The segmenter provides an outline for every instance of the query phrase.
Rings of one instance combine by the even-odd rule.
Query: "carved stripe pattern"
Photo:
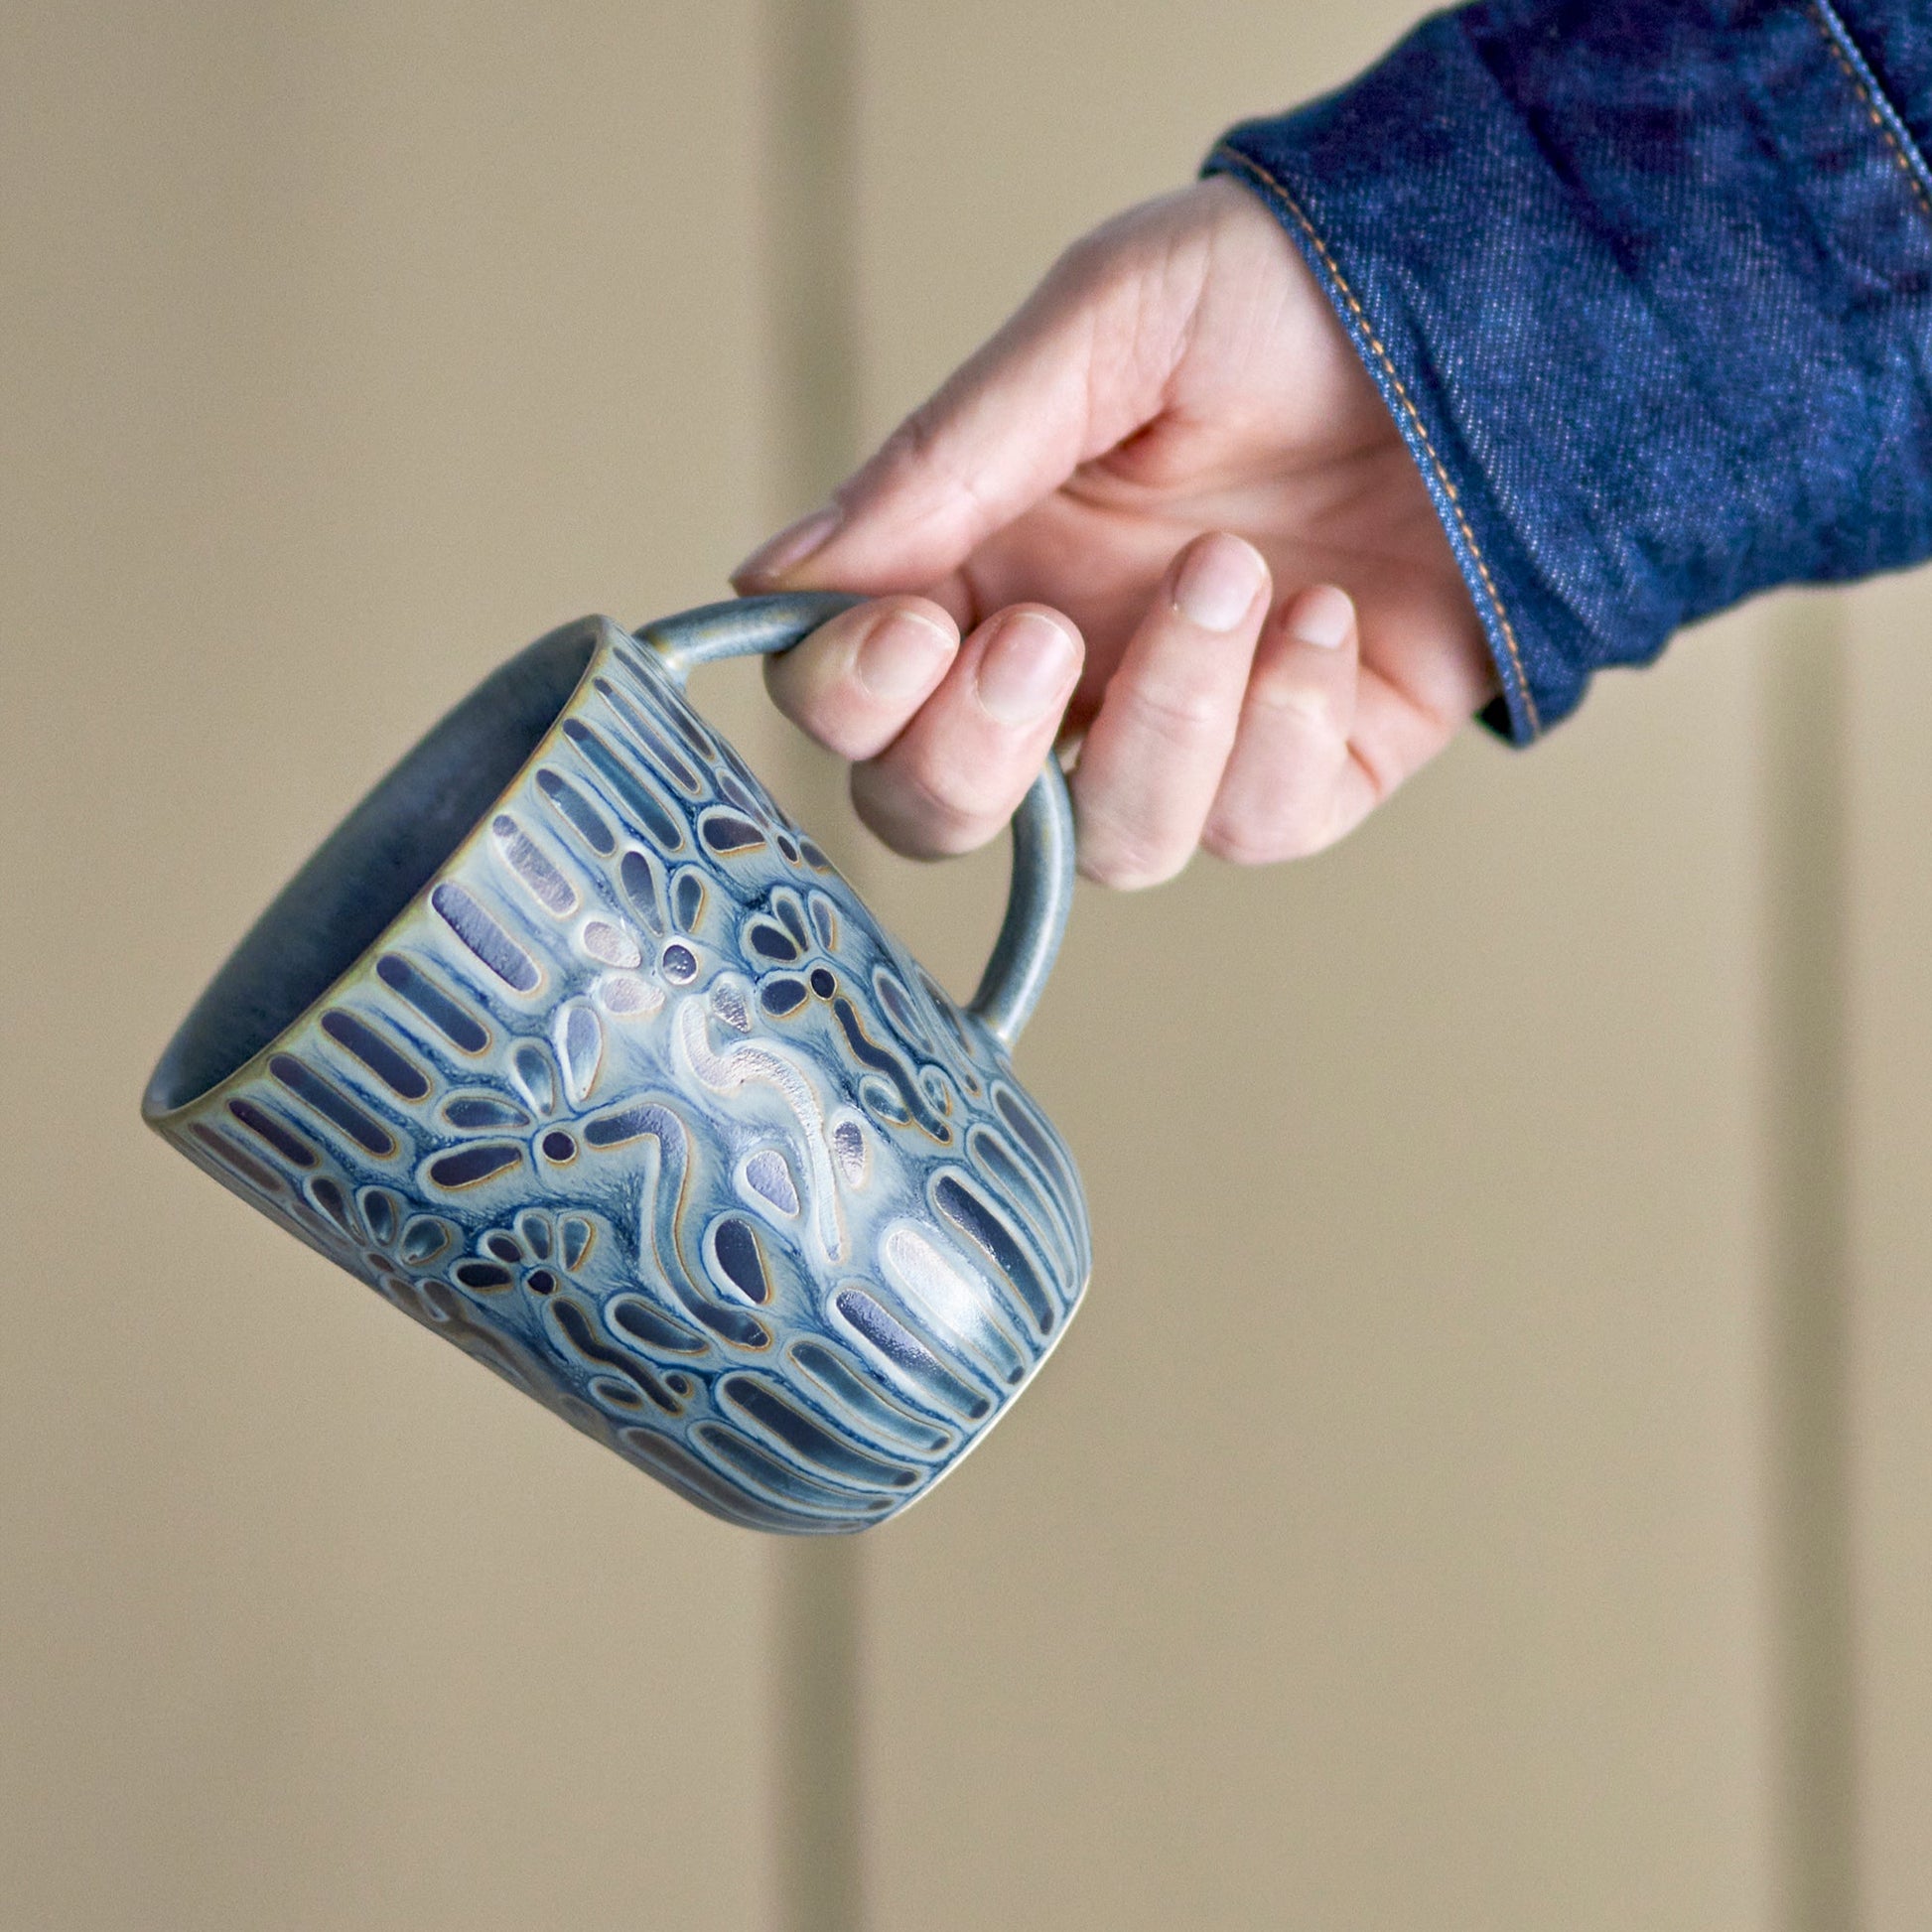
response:
[[[866,1527],[921,1496],[1003,1412],[1066,1327],[1090,1270],[1086,1211],[1072,1158],[991,1038],[885,933],[845,881],[632,640],[597,619],[598,648],[577,692],[510,789],[371,953],[254,1061],[160,1125],[201,1166],[483,1365],[704,1509],[754,1529],[819,1534]]]

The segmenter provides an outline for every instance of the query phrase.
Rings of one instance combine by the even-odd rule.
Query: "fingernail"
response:
[[[823,547],[841,521],[843,510],[835,503],[812,512],[789,525],[749,556],[731,573],[733,582],[769,580],[797,566]]]
[[[1204,629],[1221,633],[1234,629],[1250,609],[1265,577],[1265,565],[1257,550],[1242,540],[1222,532],[1194,544],[1180,570],[1173,594],[1174,604],[1183,617]]]
[[[1339,647],[1348,635],[1354,621],[1353,605],[1346,594],[1333,586],[1317,586],[1302,594],[1290,612],[1287,627],[1293,638],[1322,648]]]
[[[1008,619],[991,639],[978,666],[976,685],[980,704],[998,722],[1015,725],[1036,722],[1060,698],[1074,670],[1077,656],[1074,640],[1059,624],[1037,612],[1021,612]]]
[[[954,647],[951,635],[933,621],[910,612],[897,612],[876,624],[859,645],[854,666],[859,681],[871,697],[888,702],[902,700],[924,691],[940,674]]]

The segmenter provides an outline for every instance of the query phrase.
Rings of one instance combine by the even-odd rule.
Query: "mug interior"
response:
[[[149,1084],[143,1110],[152,1120],[197,1099],[251,1060],[343,977],[436,875],[519,772],[574,695],[598,646],[601,625],[595,620],[552,632],[503,665],[438,723],[360,802],[293,878],[229,957],[171,1041]]]

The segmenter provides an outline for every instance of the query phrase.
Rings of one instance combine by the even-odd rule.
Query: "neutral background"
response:
[[[1186,177],[1222,125],[1339,81],[1408,24],[1402,0],[881,0],[596,4],[15,4],[0,19],[0,716],[5,758],[0,1567],[0,1923],[41,1932],[704,1927],[716,1932],[1221,1927],[1902,1932],[1932,1924],[1932,1243],[1921,1180],[1932,1158],[1932,665],[1924,579],[1756,607],[1685,639],[1654,674],[1605,680],[1582,717],[1525,758],[1470,738],[1343,849],[1299,869],[1246,876],[1206,863],[1152,897],[1086,896],[1022,1067],[1084,1163],[1100,1256],[1086,1312],[1036,1389],[930,1505],[857,1543],[801,1554],[706,1520],[409,1326],[145,1137],[135,1107],[149,1063],[229,941],[361,787],[481,672],[554,621],[594,609],[635,621],[719,594],[730,562],[945,373],[1084,225]],[[767,714],[754,675],[700,690],[950,984],[970,988],[1002,891],[999,854],[936,873],[889,862],[851,831],[835,782]]]

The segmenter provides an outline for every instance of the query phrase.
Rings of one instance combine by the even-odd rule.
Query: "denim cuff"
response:
[[[1504,694],[1486,720],[1527,743],[1576,708],[1597,667],[1650,661],[1679,626],[1780,583],[1854,578],[1932,556],[1932,185],[1913,135],[1932,105],[1932,36],[1912,20],[1918,0],[1862,0],[1858,39],[1823,0],[1500,0],[1428,20],[1356,82],[1289,114],[1236,127],[1205,164],[1260,193],[1318,277],[1414,453],[1485,624]],[[1894,98],[1867,56],[1889,56],[1907,90]]]

